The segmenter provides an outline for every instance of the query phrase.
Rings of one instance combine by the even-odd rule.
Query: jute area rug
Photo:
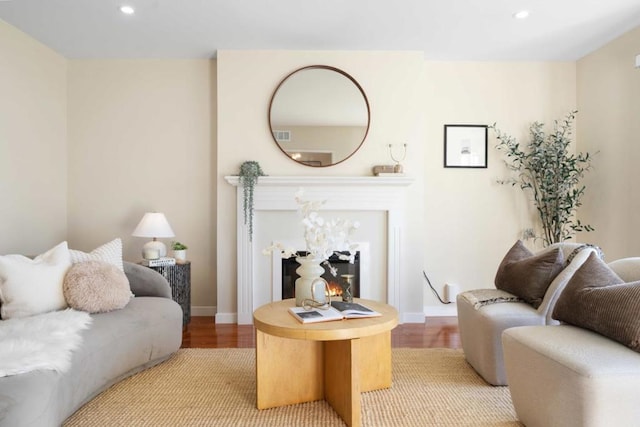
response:
[[[344,426],[343,422],[325,400],[265,410],[256,410],[255,383],[255,349],[181,349],[167,361],[116,384],[88,403],[66,421],[65,427],[86,426],[294,426]],[[362,426],[519,426],[507,387],[493,387],[485,383],[467,364],[461,351],[446,349],[393,349],[393,388],[362,393]]]

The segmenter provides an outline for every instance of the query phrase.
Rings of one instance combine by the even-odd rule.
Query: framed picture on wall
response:
[[[488,125],[454,124],[444,124],[444,167],[449,168],[487,168],[487,161],[488,155],[487,151],[488,129]]]

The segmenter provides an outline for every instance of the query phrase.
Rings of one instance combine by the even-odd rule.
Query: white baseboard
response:
[[[455,303],[445,305],[437,306],[424,306],[424,312],[426,317],[451,317],[449,316],[457,317],[457,307]]]
[[[217,312],[216,306],[191,306],[191,316],[199,316],[214,317],[216,314],[216,310]]]
[[[220,324],[237,324],[238,322],[237,314],[235,313],[217,313],[215,316],[215,323]]]
[[[197,316],[214,317],[215,323],[222,324],[238,324],[238,317],[237,313],[217,313],[217,306],[191,306],[191,316]],[[251,324],[251,318],[249,318],[249,324]],[[245,318],[245,324],[247,323]]]
[[[455,304],[445,306],[424,306],[424,313],[407,313],[401,314],[400,319],[400,323],[424,323],[427,317],[457,317],[457,309]]]
[[[401,324],[408,323],[424,323],[425,321],[425,314],[423,313],[402,313],[400,314],[400,318],[399,320]]]

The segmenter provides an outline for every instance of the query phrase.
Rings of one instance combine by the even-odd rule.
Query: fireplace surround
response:
[[[413,182],[412,178],[406,176],[388,177],[293,176],[267,176],[260,177],[254,193],[254,211],[297,211],[294,195],[299,188],[305,188],[305,198],[316,200],[327,200],[322,210],[333,211],[353,211],[353,218],[357,218],[357,211],[375,211],[385,213],[384,233],[386,238],[386,302],[400,310],[400,292],[401,274],[400,263],[403,249],[401,241],[405,227],[405,188]],[[225,181],[237,187],[236,222],[237,244],[237,324],[252,324],[252,312],[259,306],[269,301],[256,301],[254,297],[256,284],[265,282],[256,278],[255,260],[261,253],[263,248],[254,247],[255,235],[263,231],[254,225],[254,240],[249,241],[248,226],[244,223],[243,210],[243,189],[239,183],[239,176],[226,176]],[[278,296],[272,295],[270,301],[276,301]]]

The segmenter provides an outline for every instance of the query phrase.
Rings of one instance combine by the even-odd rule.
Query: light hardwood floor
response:
[[[183,333],[182,348],[250,348],[255,347],[255,332],[253,326],[249,325],[221,324],[215,324],[213,317],[201,317],[197,316],[191,318],[191,322]],[[392,332],[392,347],[417,348],[461,348],[460,339],[456,317],[438,317],[436,318],[428,318],[424,324],[406,324],[398,325]]]

